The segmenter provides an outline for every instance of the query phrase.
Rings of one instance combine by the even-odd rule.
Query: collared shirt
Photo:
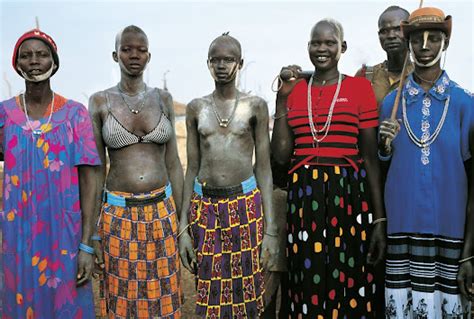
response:
[[[467,179],[464,164],[471,156],[469,148],[469,131],[474,128],[474,114],[473,95],[460,87],[444,72],[429,91],[425,92],[422,87],[413,80],[413,74],[409,76],[403,89],[401,98],[405,100],[407,119],[413,133],[418,139],[427,138],[434,134],[442,118],[444,108],[448,107],[444,123],[435,141],[430,145],[422,148],[417,146],[409,137],[406,124],[402,121],[401,130],[393,142],[393,153],[385,187],[385,202],[388,220],[388,233],[398,233],[403,232],[432,234],[458,238],[464,238],[464,226],[468,196],[467,189]],[[396,93],[392,91],[382,103],[380,121],[390,117]],[[397,119],[403,119],[401,102],[397,112]]]

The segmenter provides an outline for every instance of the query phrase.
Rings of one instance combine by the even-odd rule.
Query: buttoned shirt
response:
[[[469,146],[469,131],[474,129],[474,114],[473,95],[460,87],[444,72],[427,93],[421,86],[413,80],[413,75],[409,76],[402,92],[401,102],[397,114],[397,119],[403,119],[403,102],[406,107],[406,119],[402,120],[401,129],[393,142],[393,151],[385,187],[385,200],[388,222],[388,233],[419,233],[432,234],[458,238],[464,238],[464,226],[468,196],[467,189],[467,179],[464,162],[471,157]],[[380,117],[381,121],[390,117],[396,91],[392,91],[383,101]],[[417,146],[409,136],[410,129],[418,139],[422,146]],[[439,134],[431,145],[426,144],[439,129]],[[447,112],[443,121],[443,111]]]

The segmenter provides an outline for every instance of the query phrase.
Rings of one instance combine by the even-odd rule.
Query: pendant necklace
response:
[[[121,87],[119,82],[117,85],[118,90],[123,101],[127,106],[129,110],[132,114],[136,114],[140,113],[144,106],[148,95],[148,91],[145,83],[144,89],[143,91],[137,94],[133,95],[129,95],[124,92]],[[136,108],[131,105],[126,101],[125,96],[126,95],[132,97],[139,95],[144,95],[142,101],[138,103],[137,102],[138,107]]]
[[[230,123],[232,120],[235,114],[237,106],[238,105],[240,96],[238,91],[237,91],[234,104],[233,109],[229,117],[227,118],[221,118],[217,111],[217,106],[216,102],[214,98],[214,92],[212,93],[211,98],[212,103],[211,104],[212,109],[215,115],[220,127],[227,128]]]
[[[22,100],[27,123],[28,127],[29,127],[33,134],[33,135],[38,136],[42,135],[48,127],[51,121],[52,116],[54,108],[54,103],[55,95],[53,91],[52,93],[51,110],[47,121],[45,124],[41,125],[39,129],[34,129],[29,117],[28,113],[28,109],[26,103],[25,93],[22,94]]]

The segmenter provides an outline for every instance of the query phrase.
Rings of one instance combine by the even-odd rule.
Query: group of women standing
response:
[[[38,29],[26,33],[18,40],[13,53],[13,67],[25,80],[26,92],[0,104],[0,124],[5,165],[2,261],[4,281],[0,286],[4,318],[95,318],[90,279],[93,272],[101,275],[99,313],[110,318],[182,318],[183,293],[180,282],[180,263],[197,276],[196,316],[208,318],[257,318],[263,314],[264,272],[277,263],[280,242],[272,204],[272,182],[269,151],[278,164],[289,165],[287,226],[288,298],[283,299],[290,318],[462,318],[470,314],[474,219],[474,172],[468,169],[474,146],[474,109],[472,95],[455,84],[441,67],[440,58],[449,43],[452,18],[434,7],[415,10],[401,26],[416,67],[401,89],[401,105],[394,117],[390,117],[397,91],[390,93],[379,110],[369,81],[341,74],[337,62],[347,49],[342,26],[332,19],[321,20],[311,29],[308,51],[314,70],[308,78],[295,64],[284,68],[276,103],[274,130],[271,143],[268,132],[268,110],[265,100],[236,90],[235,77],[243,63],[240,42],[226,33],[214,40],[209,47],[208,66],[215,83],[215,91],[188,104],[186,115],[188,166],[185,179],[178,157],[172,99],[168,92],[146,86],[142,75],[151,57],[145,32],[132,25],[119,32],[112,58],[120,65],[121,79],[117,85],[91,96],[88,116],[86,108],[51,91],[50,78],[59,69],[59,57],[54,39]],[[387,250],[386,314],[374,313],[375,287],[373,265],[382,261]],[[383,173],[388,172],[383,195]]]

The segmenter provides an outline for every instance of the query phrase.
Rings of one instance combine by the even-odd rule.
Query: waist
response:
[[[289,173],[293,172],[300,167],[306,165],[313,165],[336,166],[351,166],[358,172],[360,165],[363,161],[356,149],[355,152],[346,152],[335,153],[319,152],[314,150],[304,149],[300,150],[296,149],[293,156]]]
[[[194,187],[194,192],[202,196],[214,198],[226,198],[234,196],[243,195],[253,191],[257,188],[257,182],[254,175],[250,177],[237,185],[222,187],[217,187],[208,185],[204,182],[200,182],[197,177],[195,180]]]
[[[110,191],[105,189],[103,193],[103,202],[116,206],[125,207],[129,207],[146,205],[158,202],[163,200],[172,196],[172,188],[170,183],[166,183],[168,184],[152,191],[140,193],[135,193],[115,191]]]

